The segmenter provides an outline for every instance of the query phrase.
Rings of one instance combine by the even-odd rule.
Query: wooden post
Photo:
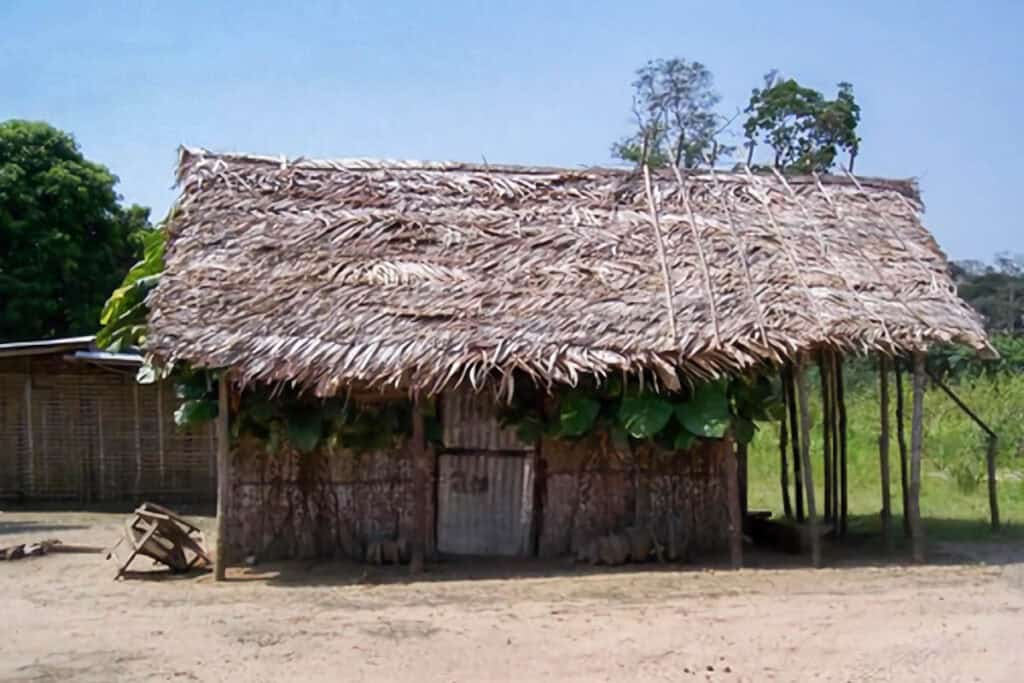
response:
[[[741,501],[736,448],[726,440],[725,447],[725,461],[724,474],[726,481],[728,516],[730,561],[733,569],[738,569],[742,567],[743,560],[742,541],[742,524]]]
[[[835,369],[835,380],[836,406],[838,410],[838,429],[835,436],[838,440],[839,466],[839,534],[842,538],[847,534],[848,510],[848,485],[847,420],[843,366],[843,357],[837,353],[834,357]]]
[[[230,407],[227,371],[221,371],[218,383],[218,413],[216,424],[217,492],[216,511],[216,544],[214,570],[216,581],[224,581],[226,576],[227,550],[227,516],[230,512],[229,501],[231,483],[230,478]]]
[[[891,495],[889,461],[889,447],[890,443],[888,367],[888,360],[886,356],[879,354],[879,393],[880,415],[879,453],[880,463],[881,501],[881,523],[883,539],[888,543],[890,530],[891,514]]]
[[[994,433],[988,436],[987,452],[986,450],[988,488],[991,523],[991,527],[993,531],[999,531],[1000,527],[1000,520],[998,504],[996,468],[996,460],[998,439]]]
[[[819,358],[819,373],[821,392],[822,414],[822,436],[823,470],[824,486],[823,517],[826,521],[833,520],[833,486],[832,457],[833,451],[831,438],[832,434],[832,391],[831,387],[832,373],[829,351],[821,351]]]
[[[142,458],[141,435],[141,417],[139,395],[139,386],[137,381],[132,380],[133,400],[133,422],[135,461],[135,474],[133,487],[133,491],[137,500],[136,502],[140,502],[142,478]]]
[[[810,444],[810,421],[806,372],[806,356],[802,354],[800,362],[796,370],[796,377],[795,381],[800,420],[800,448],[801,468],[807,503],[807,515],[813,566],[821,567],[821,539],[819,533],[815,502],[815,493],[809,448]]]
[[[415,526],[415,536],[413,540],[410,567],[410,574],[421,574],[424,570],[424,561],[429,531],[428,526],[428,500],[429,464],[426,448],[422,398],[417,394],[413,400],[412,431],[409,446],[413,462],[413,495]]]
[[[164,425],[163,382],[159,379],[156,383],[157,393],[157,421],[156,419],[157,430],[159,466],[160,486],[162,491],[166,488],[166,465],[165,458]]]
[[[895,366],[896,395],[897,442],[900,458],[901,489],[902,501],[903,527],[905,537],[910,538],[911,534],[909,514],[909,488],[908,455],[905,433],[905,411],[904,406],[905,400],[903,388],[901,361],[897,358],[894,362]]]
[[[738,471],[740,501],[741,521],[745,520],[748,509],[748,444],[742,443],[737,443],[736,448]]]
[[[913,359],[913,385],[910,464],[910,489],[908,498],[913,560],[917,562],[924,562],[926,553],[924,533],[920,510],[921,462],[923,443],[923,402],[925,387],[925,353],[915,351]]]
[[[793,518],[793,510],[790,497],[788,475],[788,460],[787,456],[788,442],[787,420],[788,408],[779,423],[780,478],[784,514],[787,519]]]
[[[794,473],[795,513],[797,522],[803,522],[805,518],[804,510],[803,483],[801,472],[801,450],[800,446],[801,440],[799,425],[799,411],[796,396],[794,365],[788,364],[785,369],[785,391],[787,396],[786,400],[790,421],[790,432]]]

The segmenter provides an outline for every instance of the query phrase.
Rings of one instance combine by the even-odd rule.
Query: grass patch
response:
[[[990,540],[1008,536],[1024,538],[1024,375],[1008,373],[962,379],[951,387],[999,435],[998,470],[1000,511],[1004,529],[998,536],[990,531],[985,459],[986,438],[980,429],[937,387],[929,387],[926,392],[921,507],[930,540]],[[853,363],[847,372],[848,460],[850,529],[855,532],[876,533],[880,530],[881,489],[878,452],[879,410],[876,375],[865,363]],[[750,509],[770,510],[779,517],[782,513],[777,425],[764,423],[750,446],[748,461]],[[812,370],[809,377],[812,429],[812,457],[819,510],[823,500],[821,446],[821,407],[817,372]],[[894,528],[901,529],[902,509],[898,447],[895,438],[895,386],[890,379],[892,437],[890,455]],[[910,381],[906,381],[907,437],[909,448]],[[793,483],[790,471],[791,497]]]

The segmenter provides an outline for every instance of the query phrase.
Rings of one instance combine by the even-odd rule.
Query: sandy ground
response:
[[[580,570],[561,562],[434,566],[423,581],[410,582],[402,569],[371,572],[354,565],[293,563],[234,570],[228,583],[214,585],[209,574],[175,577],[148,571],[121,582],[111,581],[116,568],[101,555],[55,555],[0,564],[0,681],[148,681],[152,680],[253,681],[766,681],[1016,681],[1024,670],[1024,650],[1019,643],[1024,620],[1024,546],[950,546],[932,549],[937,564],[924,567],[869,566],[831,557],[839,566],[813,572],[788,557],[760,555],[750,559],[763,567],[733,572],[713,568],[673,570],[649,566],[611,571]],[[71,543],[103,545],[116,538],[123,514],[7,512],[0,515],[0,546],[52,537]]]

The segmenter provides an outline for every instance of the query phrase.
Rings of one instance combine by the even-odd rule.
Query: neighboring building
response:
[[[708,442],[672,459],[618,453],[604,445],[544,441],[538,448],[522,446],[496,424],[492,395],[509,395],[516,374],[543,384],[573,384],[584,375],[630,374],[663,387],[797,361],[806,352],[922,353],[931,343],[953,341],[983,352],[990,350],[979,319],[957,296],[943,255],[920,221],[922,205],[914,182],[849,177],[798,177],[740,172],[643,173],[616,169],[552,169],[451,163],[287,160],[183,150],[178,171],[182,195],[168,227],[166,270],[151,298],[147,351],[157,359],[230,370],[233,396],[256,383],[286,383],[323,397],[381,387],[420,397],[441,395],[444,444],[423,466],[421,444],[364,457],[267,455],[261,445],[241,441],[233,450],[226,542],[233,552],[273,556],[352,553],[376,537],[412,536],[440,552],[456,554],[557,554],[576,548],[594,534],[671,519],[692,551],[721,548],[729,536],[726,510],[731,441]]]
[[[176,405],[173,387],[164,384],[140,385],[134,380],[142,358],[136,354],[112,354],[95,349],[92,336],[61,339],[0,344],[0,499],[18,501],[136,501],[148,498],[163,502],[212,501],[215,496],[215,434],[211,427],[185,432],[175,427],[173,415]]]

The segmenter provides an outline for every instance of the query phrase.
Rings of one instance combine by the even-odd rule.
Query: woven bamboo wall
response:
[[[213,501],[215,497],[215,446],[213,425],[184,432],[174,425],[173,414],[177,402],[169,385],[138,385],[134,380],[134,369],[102,368],[82,363],[67,362],[59,355],[0,359],[0,498],[11,500],[75,500],[83,502],[150,499],[161,501]]]

